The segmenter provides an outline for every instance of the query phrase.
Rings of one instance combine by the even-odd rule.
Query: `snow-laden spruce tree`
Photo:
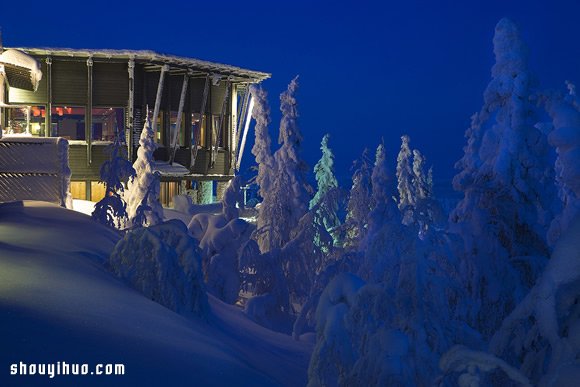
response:
[[[347,213],[345,222],[342,228],[343,230],[342,234],[343,244],[345,248],[353,250],[358,250],[360,242],[366,237],[368,226],[368,217],[371,210],[371,170],[369,160],[368,149],[365,149],[360,160],[354,162],[354,171],[352,177],[352,184],[347,205]]]
[[[271,138],[268,129],[270,122],[270,110],[267,99],[267,93],[261,86],[251,85],[250,92],[254,102],[254,106],[252,112],[252,116],[256,122],[254,131],[255,135],[254,145],[252,149],[252,153],[255,157],[258,166],[256,180],[255,180],[259,187],[259,193],[262,198],[268,197],[271,182],[276,172],[276,167],[274,158],[271,149]],[[257,221],[257,227],[258,231],[255,238],[262,251],[268,251],[270,244],[269,238],[271,234],[267,232],[270,226],[270,218],[264,214],[268,210],[263,210],[264,215],[258,216]]]
[[[261,254],[246,262],[256,269],[241,268],[244,272],[257,271],[253,277],[254,283],[260,285],[261,290],[255,290],[257,296],[248,301],[245,311],[254,320],[266,325],[269,319],[287,318],[291,310],[292,301],[300,303],[308,296],[310,284],[315,273],[315,259],[311,257],[312,251],[303,247],[307,239],[312,247],[313,235],[311,231],[312,217],[308,216],[309,190],[305,175],[307,168],[300,156],[301,134],[297,124],[297,111],[295,94],[298,88],[297,77],[290,82],[287,90],[280,95],[282,116],[279,139],[280,147],[275,153],[271,165],[275,168],[268,173],[265,179],[268,189],[260,191],[263,201],[259,209],[258,222],[259,227],[254,236],[259,245]],[[267,155],[266,141],[260,140],[261,151],[256,153]],[[267,163],[268,157],[262,157],[263,171],[267,172],[270,167]]]
[[[551,223],[548,236],[551,246],[558,240],[560,236],[569,226],[573,218],[580,213],[580,112],[574,85],[568,82],[569,94],[565,96],[554,95],[545,102],[547,110],[552,118],[554,130],[549,135],[549,142],[556,149],[557,157],[555,165],[557,186],[560,199],[562,203],[562,210]]]
[[[112,144],[106,148],[110,154],[110,158],[102,164],[100,171],[101,180],[105,187],[105,197],[95,204],[95,208],[91,215],[93,219],[103,224],[113,227],[122,228],[125,224],[128,218],[127,209],[127,205],[123,198],[125,184],[135,177],[135,171],[131,163],[122,153],[124,140],[122,131],[117,130]]]
[[[153,225],[160,223],[163,219],[163,210],[159,201],[160,183],[158,174],[153,171],[154,159],[153,154],[157,146],[154,140],[155,133],[153,131],[148,113],[139,142],[140,145],[137,152],[137,158],[133,165],[136,172],[136,177],[129,182],[125,197],[127,204],[127,210],[130,226]]]
[[[459,172],[453,180],[453,187],[465,195],[450,216],[451,225],[464,239],[466,251],[464,274],[474,302],[473,314],[471,323],[487,335],[491,334],[504,316],[511,311],[527,289],[536,280],[538,259],[549,255],[546,239],[546,231],[552,217],[551,208],[555,200],[555,193],[553,189],[553,170],[546,136],[533,125],[537,122],[535,105],[529,100],[535,88],[527,64],[527,49],[514,23],[507,19],[502,19],[496,26],[493,42],[496,62],[492,69],[492,79],[484,92],[484,105],[479,113],[473,115],[471,126],[466,133],[467,141],[464,157],[455,165]]]
[[[309,205],[310,210],[316,207],[316,221],[323,225],[327,232],[332,235],[340,225],[340,221],[337,214],[339,207],[338,183],[334,173],[334,156],[332,151],[328,145],[330,135],[326,133],[321,142],[322,157],[317,163],[314,168],[315,176],[317,183],[317,191]]]
[[[425,169],[425,158],[419,150],[415,149],[413,152],[413,163],[412,167],[413,175],[413,187],[416,194],[416,200],[426,199],[430,194],[428,184],[428,178],[427,173]]]
[[[413,207],[415,204],[415,192],[413,184],[412,156],[412,152],[409,144],[411,139],[406,135],[401,136],[401,147],[397,159],[396,178],[397,176],[397,187],[399,195],[399,199],[398,206],[403,215],[403,221],[406,225],[412,223],[413,213]]]
[[[305,175],[307,166],[300,156],[302,137],[297,124],[298,117],[295,94],[298,87],[297,77],[290,82],[286,91],[281,94],[280,98],[282,117],[280,125],[279,143],[281,147],[275,152],[273,165],[275,169],[267,182],[268,189],[261,191],[263,199],[260,209],[258,219],[259,228],[258,233],[258,239],[262,253],[273,249],[280,248],[290,241],[301,218],[306,214],[309,201],[308,186]]]
[[[414,191],[416,195],[414,209],[414,222],[419,231],[419,238],[425,239],[435,223],[440,228],[444,228],[444,220],[443,211],[439,202],[433,196],[433,169],[431,166],[427,172],[425,169],[426,160],[419,150],[413,150],[413,183]]]
[[[369,232],[372,233],[376,231],[386,223],[392,221],[399,222],[400,218],[395,200],[396,196],[395,189],[394,178],[388,166],[384,144],[380,143],[376,151],[375,161],[371,176],[371,187],[372,191],[371,198],[371,205],[372,209],[369,215]]]

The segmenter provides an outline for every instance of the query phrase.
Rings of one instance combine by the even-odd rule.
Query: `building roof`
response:
[[[271,74],[263,72],[245,69],[235,66],[206,61],[198,59],[158,53],[150,50],[101,49],[45,48],[23,48],[13,48],[32,55],[38,55],[77,58],[109,59],[128,60],[132,59],[139,63],[144,63],[148,71],[157,71],[165,64],[169,65],[171,73],[189,71],[193,76],[198,75],[214,74],[231,77],[234,81],[255,83],[260,82],[271,77]]]

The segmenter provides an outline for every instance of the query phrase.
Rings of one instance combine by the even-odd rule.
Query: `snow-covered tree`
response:
[[[271,139],[268,130],[268,126],[270,122],[270,110],[267,99],[267,92],[259,86],[251,85],[250,92],[254,102],[254,106],[252,112],[252,116],[256,122],[255,129],[255,139],[252,151],[258,165],[258,173],[256,177],[256,182],[259,187],[259,193],[262,198],[267,198],[271,188],[271,183],[276,172],[276,167],[274,158],[271,149]],[[270,244],[269,238],[270,234],[267,230],[269,229],[271,219],[265,214],[268,210],[261,210],[257,219],[257,224],[258,232],[255,238],[262,251],[267,251]],[[265,201],[268,205],[270,200]]]
[[[400,217],[397,208],[395,200],[396,195],[395,190],[394,178],[387,165],[386,154],[384,145],[382,143],[377,147],[375,161],[371,176],[371,185],[372,189],[371,202],[372,209],[369,215],[369,232],[377,231],[384,223],[392,221],[400,221]]]
[[[145,228],[136,228],[127,232],[122,240],[117,243],[107,263],[107,268],[118,277],[149,298],[176,312],[188,315],[193,313],[199,316],[207,315],[209,308],[201,271],[201,261],[196,242],[188,233],[184,223],[178,220],[171,220],[154,226]]]
[[[258,178],[269,188],[260,192],[263,198],[258,214],[258,227],[255,238],[259,245],[262,254],[247,261],[256,268],[241,268],[245,272],[257,270],[254,276],[255,283],[265,285],[256,291],[257,297],[247,304],[246,312],[257,321],[265,320],[267,316],[278,318],[291,312],[291,301],[302,303],[306,297],[315,272],[315,260],[311,249],[315,234],[311,233],[314,218],[307,211],[310,197],[305,175],[307,167],[300,157],[301,134],[297,124],[298,115],[295,96],[298,86],[297,77],[290,82],[287,90],[280,95],[282,115],[279,138],[280,148],[276,151],[270,164],[267,150],[269,148],[264,124],[261,128],[260,148],[254,153],[262,156],[260,164],[263,168],[263,175],[259,170]],[[304,244],[307,239],[312,244],[307,249]],[[268,121],[262,116],[263,124]],[[273,166],[274,170],[267,171]]]
[[[338,182],[334,174],[334,156],[331,149],[328,146],[330,135],[326,134],[323,138],[321,144],[322,156],[315,166],[314,169],[318,189],[312,200],[310,201],[309,208],[311,210],[316,207],[316,217],[315,221],[321,224],[329,234],[333,234],[340,225],[340,221],[337,214],[339,207]]]
[[[100,171],[101,180],[105,187],[105,197],[95,204],[95,208],[91,216],[94,220],[112,227],[120,228],[124,226],[128,217],[127,212],[127,205],[123,198],[124,188],[124,184],[135,177],[135,171],[131,163],[122,153],[123,135],[122,131],[117,130],[112,144],[106,148],[110,154],[110,158],[102,164]]]
[[[474,300],[473,319],[472,323],[486,334],[490,334],[498,325],[502,316],[509,312],[525,292],[525,285],[530,286],[535,281],[537,256],[547,257],[549,253],[545,236],[551,217],[551,207],[554,201],[553,172],[549,158],[550,154],[546,136],[533,125],[537,122],[536,109],[530,99],[534,91],[534,83],[527,66],[527,49],[514,23],[507,19],[502,19],[496,26],[493,42],[496,62],[492,69],[492,79],[484,92],[484,105],[479,113],[473,116],[471,126],[466,133],[467,141],[464,157],[455,165],[459,172],[453,180],[454,188],[465,195],[449,218],[455,229],[464,239],[466,248],[465,275]]]
[[[280,95],[282,117],[280,127],[279,142],[281,146],[274,154],[274,162],[275,170],[268,183],[268,190],[261,191],[263,199],[260,209],[258,220],[259,227],[258,232],[258,239],[262,252],[281,247],[290,241],[302,216],[306,214],[309,201],[308,185],[305,176],[307,169],[305,162],[300,158],[300,146],[303,139],[297,124],[298,115],[295,96],[298,86],[297,77],[290,82],[287,90]]]
[[[551,223],[548,235],[549,242],[553,245],[564,231],[568,228],[572,219],[580,213],[580,107],[577,103],[574,85],[568,82],[569,94],[564,97],[555,95],[548,99],[546,107],[553,121],[554,130],[549,135],[549,142],[556,149],[557,157],[555,165],[557,186],[560,199],[562,203],[562,210]]]
[[[343,245],[348,248],[353,249],[358,249],[360,241],[364,239],[366,235],[368,227],[368,217],[371,210],[371,195],[372,191],[371,184],[371,171],[369,161],[368,149],[365,149],[360,160],[354,163],[354,170],[352,178],[352,184],[347,205],[347,213],[345,223],[343,226]]]
[[[413,174],[413,185],[414,191],[416,195],[416,200],[426,199],[429,195],[428,181],[428,177],[425,168],[425,159],[419,150],[415,149],[413,152],[413,164],[412,168]]]
[[[137,158],[133,165],[136,172],[136,176],[133,180],[129,182],[125,197],[127,204],[127,211],[130,224],[134,226],[147,225],[154,225],[160,223],[163,218],[163,210],[159,200],[160,184],[159,175],[153,171],[154,161],[153,154],[157,146],[154,140],[154,134],[148,112],[147,117],[139,142],[140,145],[137,152]]]
[[[401,138],[401,147],[397,159],[397,166],[396,170],[397,182],[397,187],[399,195],[399,200],[398,204],[399,208],[403,214],[403,221],[406,225],[412,223],[413,207],[415,203],[415,194],[413,184],[413,177],[412,162],[411,160],[412,154],[409,143],[410,143],[410,137],[404,134]]]

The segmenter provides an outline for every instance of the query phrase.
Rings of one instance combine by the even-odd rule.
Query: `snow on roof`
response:
[[[27,77],[26,82],[22,85],[22,79],[16,79],[17,83],[15,85],[8,79],[9,83],[12,86],[27,86],[24,88],[30,88],[35,91],[42,77],[42,73],[38,61],[34,58],[18,50],[12,49],[8,49],[0,54],[0,64],[15,66],[20,69],[19,70],[16,78]],[[24,69],[30,71],[25,75],[20,72]]]
[[[180,164],[175,162],[171,165],[166,161],[155,161],[153,169],[158,172],[163,176],[182,176],[187,175],[191,172],[187,168]]]
[[[15,48],[18,50],[37,55],[48,55],[57,56],[89,58],[87,57],[113,59],[133,59],[137,61],[142,61],[155,63],[172,65],[210,73],[238,76],[246,79],[252,82],[260,82],[266,79],[270,78],[271,74],[242,68],[230,65],[206,61],[198,59],[159,53],[149,50],[106,49],[83,49],[61,48]]]

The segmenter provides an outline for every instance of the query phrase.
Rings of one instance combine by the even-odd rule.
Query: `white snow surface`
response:
[[[23,383],[27,385],[139,386],[244,385],[305,385],[310,347],[305,343],[293,341],[290,337],[268,331],[249,321],[238,308],[226,305],[209,296],[211,311],[207,321],[181,316],[148,299],[115,278],[103,268],[103,263],[120,237],[116,232],[90,220],[87,216],[48,203],[26,201],[0,204],[0,319],[2,326],[0,339],[5,350],[0,351],[0,363],[5,367],[18,362],[36,363],[64,361],[71,363],[125,363],[126,375],[102,377],[90,376],[56,376],[54,381],[45,376],[1,376],[14,378],[11,383]]]
[[[0,54],[0,62],[10,64],[28,69],[31,71],[31,82],[36,88],[42,77],[42,72],[39,64],[37,60],[30,56],[18,50],[12,49],[8,49]]]

